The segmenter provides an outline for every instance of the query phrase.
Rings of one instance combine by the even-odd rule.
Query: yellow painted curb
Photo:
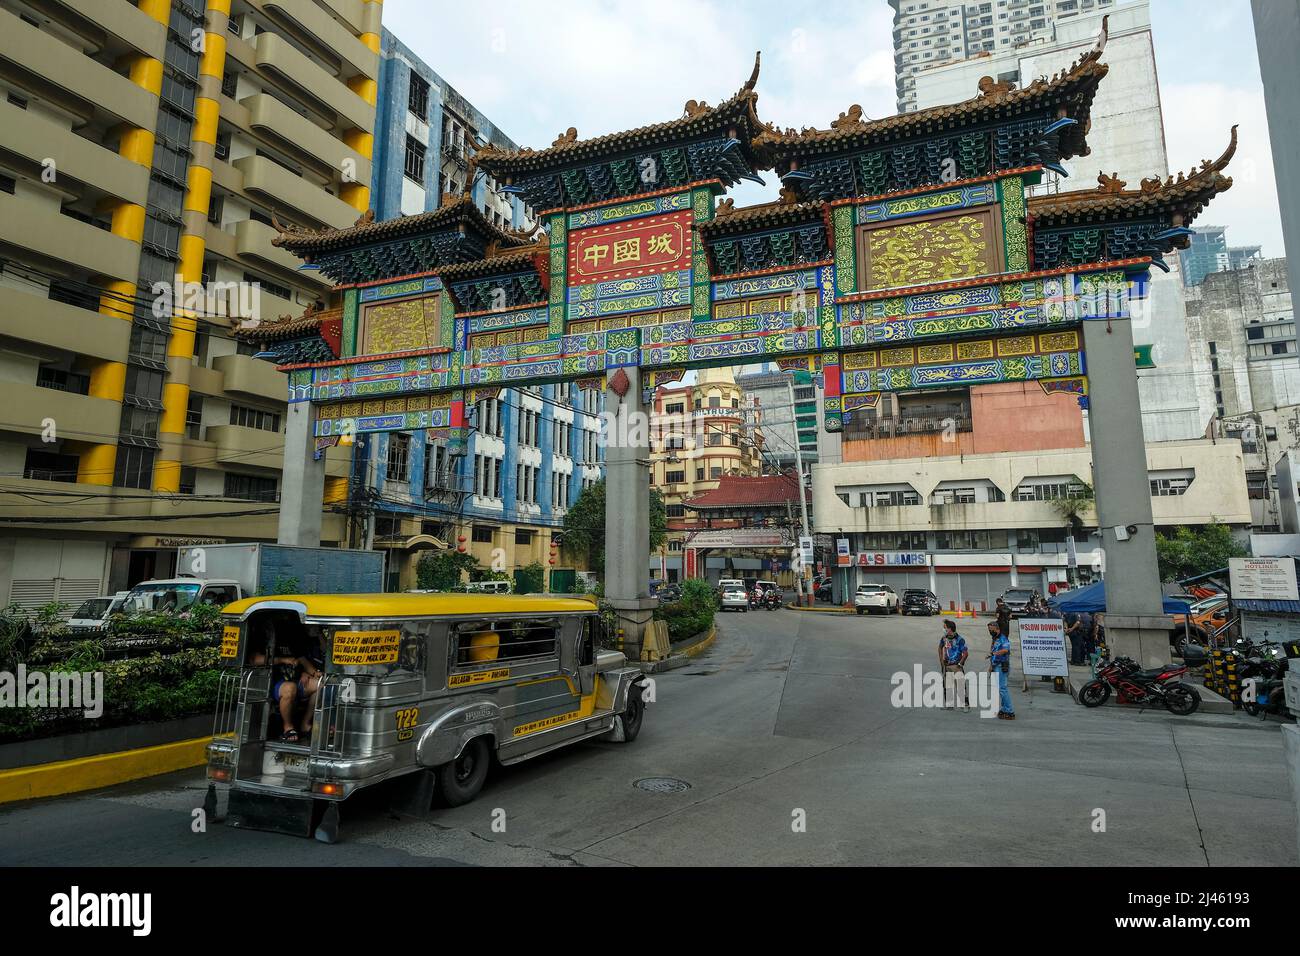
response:
[[[706,638],[688,648],[683,650],[683,654],[688,657],[694,657],[698,655],[708,648],[716,639],[717,631],[716,624],[711,626],[709,634]]]
[[[133,780],[197,766],[205,762],[205,746],[213,739],[209,736],[149,747],[0,771],[0,803],[60,795],[111,786]]]
[[[852,609],[847,609],[839,606],[829,607],[810,607],[795,605],[786,605],[787,609],[804,612],[815,613],[828,613],[849,614],[854,613]]]

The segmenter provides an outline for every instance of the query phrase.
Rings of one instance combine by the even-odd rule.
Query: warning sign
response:
[[[385,630],[383,631],[337,631],[334,635],[332,655],[332,662],[337,665],[367,665],[395,663],[398,658],[400,630]]]
[[[221,658],[233,658],[237,657],[239,644],[240,630],[239,626],[223,626],[221,649],[220,654]]]

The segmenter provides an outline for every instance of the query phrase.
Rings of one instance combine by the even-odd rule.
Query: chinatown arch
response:
[[[679,118],[583,140],[572,127],[545,149],[478,150],[466,182],[485,172],[540,213],[535,235],[499,229],[485,219],[467,194],[444,196],[437,210],[378,223],[369,212],[350,228],[316,231],[282,228],[274,243],[337,282],[330,308],[243,331],[287,373],[289,397],[280,534],[282,544],[318,545],[324,487],[324,449],[358,433],[425,430],[464,452],[467,406],[506,388],[570,381],[602,393],[606,416],[620,423],[650,412],[655,387],[681,380],[688,369],[770,361],[822,377],[826,430],[836,432],[887,392],[1022,381],[1074,396],[1089,410],[1096,495],[1108,567],[1109,627],[1121,652],[1151,662],[1168,659],[1131,330],[1151,269],[1185,243],[1193,217],[1232,181],[1222,174],[1237,145],[1184,176],[1144,179],[1136,188],[1105,174],[1087,189],[1030,197],[1026,191],[1069,158],[1086,156],[1091,104],[1106,73],[1104,25],[1096,45],[1067,69],[1018,89],[986,77],[967,101],[871,121],[854,105],[823,128],[779,129],[758,118],[758,66],[735,94],[715,105],[690,99]],[[655,602],[648,594],[648,429],[632,427],[606,444],[607,520],[605,595],[621,619],[625,647],[634,658]],[[783,183],[778,202],[736,208],[727,188],[772,169]]]

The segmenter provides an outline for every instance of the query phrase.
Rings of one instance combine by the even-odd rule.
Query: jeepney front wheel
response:
[[[634,683],[629,687],[626,706],[624,712],[619,716],[623,726],[623,742],[628,743],[632,742],[638,735],[642,725],[644,712],[643,686],[639,683]]]
[[[442,802],[451,807],[463,805],[473,800],[481,790],[487,776],[491,753],[486,736],[479,736],[470,741],[456,759],[439,767],[437,771],[439,788]]]

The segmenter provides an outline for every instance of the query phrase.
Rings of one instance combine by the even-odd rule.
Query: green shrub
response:
[[[449,591],[461,582],[463,574],[477,569],[477,562],[469,552],[449,551],[429,552],[422,555],[417,565],[417,581],[419,589],[438,591]]]
[[[707,630],[713,623],[718,604],[712,588],[706,581],[693,579],[685,582],[682,588],[682,597],[677,601],[661,605],[654,611],[654,618],[667,622],[670,642],[679,642]]]

